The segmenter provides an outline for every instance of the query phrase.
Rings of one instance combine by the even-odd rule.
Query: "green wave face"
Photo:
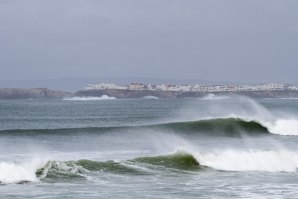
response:
[[[89,171],[98,171],[114,173],[123,174],[141,174],[141,172],[124,164],[113,161],[100,162],[96,161],[88,160],[78,160],[80,161],[76,161],[75,164]]]
[[[197,170],[201,168],[199,162],[190,154],[182,152],[179,152],[174,154],[168,155],[159,156],[153,157],[145,157],[137,158],[131,161],[135,162],[148,164],[160,166],[167,168],[170,168],[182,170]]]
[[[266,134],[269,133],[267,128],[263,126],[259,123],[255,121],[245,121],[241,119],[237,118],[220,118],[218,119],[203,120],[188,122],[182,122],[172,123],[157,125],[156,127],[166,128],[170,129],[174,131],[187,132],[205,132],[206,134],[210,133],[211,134],[216,134],[221,135],[219,134],[230,135],[238,135],[242,132],[243,132],[254,135],[262,134]]]
[[[152,173],[148,172],[148,169],[145,171],[139,168],[157,169],[155,170],[160,172],[160,169],[175,169],[181,171],[193,171],[200,170],[201,166],[194,157],[190,154],[182,152],[179,152],[174,154],[151,157],[142,157],[131,160],[123,161],[124,162],[107,161],[103,162],[90,160],[66,161],[49,161],[45,166],[41,168],[36,171],[36,176],[44,181],[53,182],[69,180],[82,180],[86,179],[86,176],[93,172],[99,172],[116,174],[121,175],[148,175],[153,174],[154,170]]]

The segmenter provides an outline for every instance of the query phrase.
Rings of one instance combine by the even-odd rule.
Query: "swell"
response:
[[[269,133],[268,128],[264,126],[260,123],[256,121],[246,121],[242,119],[236,118],[219,118],[217,119],[202,120],[196,121],[178,122],[157,124],[153,125],[139,126],[130,126],[108,127],[96,127],[74,128],[47,129],[23,129],[1,130],[0,134],[17,135],[27,135],[50,134],[59,134],[63,135],[67,134],[94,133],[96,134],[112,132],[119,132],[124,133],[132,130],[136,132],[141,132],[144,130],[153,130],[170,132],[181,133],[189,133],[191,134],[198,133],[206,135],[227,135],[234,136],[242,134],[242,132],[253,135],[267,134]]]

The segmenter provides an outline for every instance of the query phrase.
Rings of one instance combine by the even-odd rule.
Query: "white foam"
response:
[[[29,161],[19,162],[0,162],[0,182],[5,184],[12,183],[16,183],[26,181],[34,182],[39,180],[38,179],[35,173],[38,169],[43,167],[46,163],[46,161],[45,160],[37,159],[38,158]]]
[[[102,95],[101,97],[80,97],[64,98],[63,100],[78,101],[88,101],[103,100],[111,100],[118,99],[114,97],[110,97],[106,95]]]
[[[293,97],[289,97],[287,98],[273,98],[275,99],[288,100],[298,100],[298,98]]]
[[[231,97],[222,95],[221,96],[210,93],[209,94],[205,96],[202,98],[199,99],[206,100],[220,100],[229,98]]]
[[[271,133],[283,135],[298,135],[298,120],[294,118],[290,119],[281,119],[277,120],[272,123],[264,123],[264,127],[265,125]]]
[[[296,172],[298,165],[298,153],[284,150],[278,151],[262,151],[250,150],[246,151],[232,150],[228,150],[224,151],[216,152],[201,154],[202,153],[197,153],[194,155],[200,164],[214,169],[228,171],[255,171],[278,172]]]

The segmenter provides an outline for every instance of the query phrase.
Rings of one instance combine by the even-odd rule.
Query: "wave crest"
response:
[[[201,165],[209,167],[214,169],[226,171],[255,171],[278,172],[296,172],[298,167],[298,153],[289,151],[267,151],[251,150],[247,151],[235,150],[226,150],[226,151],[207,153],[206,154],[198,153],[195,156]]]

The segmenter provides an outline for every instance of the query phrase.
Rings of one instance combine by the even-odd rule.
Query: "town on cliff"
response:
[[[264,84],[248,85],[228,85],[230,84],[224,85],[201,85],[197,84],[193,85],[187,84],[183,85],[171,84],[147,84],[139,82],[135,82],[124,86],[110,83],[96,83],[88,84],[85,88],[85,90],[139,90],[164,91],[197,92],[217,92],[240,91],[274,91],[274,90],[278,91],[287,90],[298,91],[298,86],[294,85],[275,83]]]

